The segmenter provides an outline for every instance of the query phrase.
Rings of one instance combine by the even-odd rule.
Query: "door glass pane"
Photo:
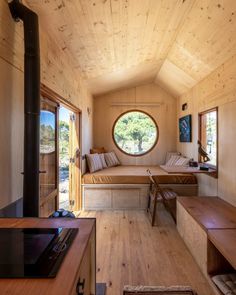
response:
[[[48,154],[54,152],[55,152],[55,114],[49,111],[43,110],[41,111],[40,120],[40,153],[43,154]]]
[[[42,109],[40,116],[40,169],[43,173],[40,174],[40,196],[45,197],[47,196],[56,189],[56,117],[55,112]]]
[[[69,180],[70,152],[70,146],[69,142],[70,130],[70,112],[67,108],[63,107],[60,107],[59,112],[59,208],[69,210],[71,209],[69,199]]]

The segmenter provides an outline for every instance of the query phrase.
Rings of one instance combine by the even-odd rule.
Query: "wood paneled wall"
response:
[[[219,106],[219,176],[218,180],[212,178],[203,174],[200,178],[200,194],[205,195],[217,195],[236,206],[236,175],[235,171],[236,163],[236,156],[235,152],[236,140],[236,66],[236,56],[234,56],[185,94],[178,99],[178,118],[186,114],[193,114],[193,143],[179,143],[177,139],[177,147],[179,151],[188,156],[198,159],[198,148],[197,144],[198,134],[198,113],[216,106]],[[188,108],[185,112],[181,111],[181,105],[186,102],[188,103]]]
[[[172,151],[176,150],[176,99],[174,98],[157,85],[153,83],[144,85],[115,92],[94,98],[94,126],[93,130],[94,138],[94,147],[100,147],[104,146],[108,151],[114,150],[123,164],[132,165],[148,165],[163,164],[167,151]],[[134,109],[142,110],[150,114],[157,122],[159,129],[159,139],[157,144],[151,152],[141,157],[134,157],[126,155],[118,150],[112,139],[112,129],[114,122],[121,113]],[[144,104],[145,103],[153,103],[157,106],[142,106],[138,103]],[[130,103],[134,105],[129,106],[125,105],[117,106],[117,103]]]
[[[1,0],[0,3],[0,98],[0,195],[0,208],[6,206],[10,203],[22,197],[22,175],[19,173],[22,171],[23,159],[23,86],[24,80],[23,73],[24,50],[23,37],[23,27],[22,23],[15,23],[12,18],[9,11],[8,5],[6,0]],[[82,110],[82,152],[87,154],[92,144],[92,112],[93,102],[92,97],[87,90],[87,86],[78,72],[73,70],[63,50],[56,46],[55,42],[40,27],[41,70],[41,82],[69,101]],[[92,111],[88,116],[87,108]]]

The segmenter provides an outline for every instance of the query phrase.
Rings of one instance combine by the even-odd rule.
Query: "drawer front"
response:
[[[177,202],[177,228],[180,235],[183,239],[186,245],[199,266],[204,274],[207,275],[207,235],[206,233],[201,227],[191,216],[180,203]]]
[[[116,189],[112,190],[112,198],[113,208],[116,209],[130,208],[131,209],[140,208],[140,190],[138,189]]]
[[[85,209],[96,208],[111,208],[111,190],[109,189],[86,189],[84,193],[85,198],[84,199],[85,203],[84,205]]]
[[[86,250],[85,254],[80,267],[77,278],[75,284],[73,288],[72,294],[75,295],[91,295],[91,258],[90,253],[91,249],[89,245]]]

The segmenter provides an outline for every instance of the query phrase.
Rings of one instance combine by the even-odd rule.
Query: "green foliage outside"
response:
[[[210,158],[210,160],[208,163],[215,165],[216,165],[217,149],[217,137],[216,139],[217,133],[217,124],[216,119],[217,121],[217,115],[215,111],[211,112],[206,114],[206,150]]]
[[[40,127],[40,152],[43,153],[50,153],[55,151],[55,130],[51,125],[41,124]]]
[[[152,119],[147,115],[141,112],[135,111],[127,113],[120,118],[117,122],[114,129],[114,137],[117,144],[121,149],[130,154],[143,154],[151,148],[155,142],[157,137],[157,131],[156,126]]]
[[[59,147],[60,161],[59,165],[61,170],[68,170],[69,168],[69,125],[67,122],[63,121],[59,121]]]

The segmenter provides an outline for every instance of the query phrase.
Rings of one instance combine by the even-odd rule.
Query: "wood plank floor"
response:
[[[177,285],[188,285],[197,291],[199,295],[213,295],[214,293],[199,269],[178,233],[171,219],[165,211],[159,209],[158,227],[151,227],[146,212],[142,211],[112,211],[82,212],[79,217],[96,217],[97,221],[97,282],[105,282],[107,285],[107,295],[117,295],[122,294],[123,286],[127,284],[134,285],[160,285],[164,286]]]

